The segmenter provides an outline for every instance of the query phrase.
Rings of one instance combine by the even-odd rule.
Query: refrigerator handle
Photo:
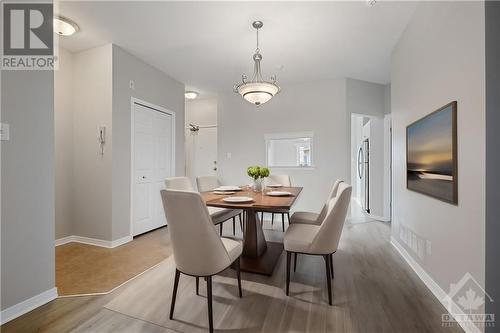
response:
[[[361,180],[362,178],[362,176],[363,170],[362,170],[364,166],[363,156],[363,152],[362,145],[359,149],[358,154],[358,175]]]

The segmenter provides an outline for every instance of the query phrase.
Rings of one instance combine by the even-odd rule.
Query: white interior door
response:
[[[187,146],[186,148],[188,157],[187,160],[187,174],[195,184],[195,180],[197,176],[216,175],[217,167],[217,128],[215,127],[202,127],[197,131],[186,130],[186,138]]]
[[[174,175],[174,118],[173,114],[160,111],[134,102],[133,118],[134,138],[133,146],[133,213],[132,232],[134,236],[149,231],[167,224],[163,210],[160,194],[160,190],[164,188],[164,179]]]

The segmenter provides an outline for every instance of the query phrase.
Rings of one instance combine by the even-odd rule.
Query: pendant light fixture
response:
[[[242,83],[238,84],[234,86],[234,91],[242,96],[246,100],[254,105],[259,106],[267,102],[278,93],[279,93],[281,89],[276,83],[276,75],[272,76],[270,81],[267,81],[262,78],[261,69],[261,65],[260,65],[262,58],[259,47],[259,29],[263,27],[263,21],[254,21],[252,25],[256,30],[257,44],[255,52],[253,56],[254,64],[254,70],[252,80],[247,82],[247,76],[242,74]]]

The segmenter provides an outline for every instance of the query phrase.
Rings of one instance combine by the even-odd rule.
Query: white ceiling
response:
[[[365,1],[351,2],[141,2],[61,2],[56,12],[77,22],[82,30],[73,36],[64,38],[60,43],[64,48],[75,52],[112,42],[182,82],[188,87],[208,92],[230,92],[234,84],[240,81],[241,73],[252,74],[252,57],[255,47],[255,33],[251,26],[252,20],[261,19],[265,24],[260,34],[263,76],[267,78],[276,73],[278,77],[278,83],[286,89],[287,84],[315,81],[344,77],[350,77],[378,83],[388,83],[390,78],[390,57],[392,50],[414,12],[415,3],[399,1],[389,2],[379,2],[373,7],[368,6]]]

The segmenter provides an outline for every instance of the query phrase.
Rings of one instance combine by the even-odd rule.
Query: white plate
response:
[[[283,187],[283,185],[281,184],[269,184],[265,186],[268,186],[266,187],[276,188]]]
[[[234,191],[213,191],[214,194],[225,195],[231,195],[237,193]]]
[[[219,186],[219,187],[214,189],[214,191],[240,191],[241,189],[240,187],[236,186],[229,185],[227,186]]]
[[[266,194],[269,196],[291,196],[292,194],[291,192],[283,191],[271,191]]]
[[[230,196],[232,197],[228,197],[221,199],[225,202],[232,203],[242,203],[251,202],[254,200],[250,197],[242,196]]]

